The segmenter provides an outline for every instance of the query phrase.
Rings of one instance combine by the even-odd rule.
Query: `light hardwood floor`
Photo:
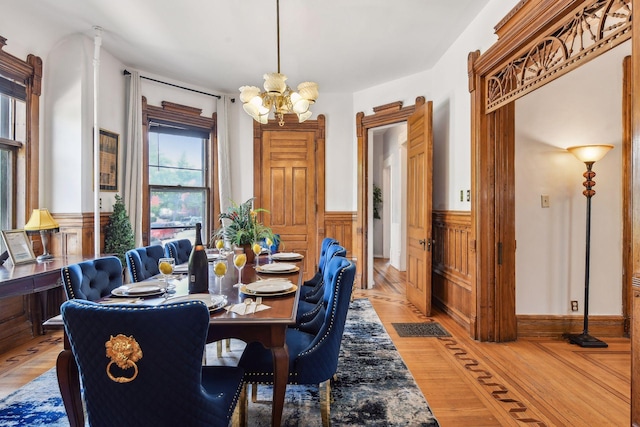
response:
[[[396,271],[384,260],[377,259],[374,264],[375,286],[370,290],[356,290],[356,298],[369,298],[404,360],[409,368],[442,426],[573,426],[629,426],[630,419],[630,339],[607,339],[609,349],[582,349],[559,339],[539,338],[523,339],[508,343],[478,343],[469,338],[467,333],[448,316],[436,310],[432,318],[425,317],[406,301],[404,290],[404,274]],[[54,366],[56,357],[62,347],[61,332],[51,332],[0,356],[0,398]],[[453,336],[444,338],[423,338],[399,337],[391,323],[438,321]]]

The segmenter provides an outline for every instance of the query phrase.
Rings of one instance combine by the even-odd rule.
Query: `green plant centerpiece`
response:
[[[115,194],[115,202],[113,206],[113,211],[105,228],[105,245],[104,252],[108,254],[112,254],[118,257],[125,266],[125,254],[128,250],[133,249],[135,245],[135,241],[131,223],[124,204],[119,194]]]
[[[253,243],[259,243],[262,241],[274,241],[274,236],[273,231],[258,220],[258,214],[262,212],[267,213],[269,212],[262,208],[253,208],[254,196],[243,203],[239,204],[233,201],[226,212],[222,212],[219,216],[222,226],[212,235],[212,240],[218,238],[222,238],[227,242],[236,246],[244,248],[249,262],[253,255],[251,248]]]

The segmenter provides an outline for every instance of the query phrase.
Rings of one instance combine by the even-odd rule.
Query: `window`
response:
[[[204,131],[177,126],[151,122],[149,127],[148,142],[148,169],[150,225],[150,244],[164,243],[169,240],[188,238],[194,243],[195,237],[195,224],[199,222],[206,226],[206,216],[209,211],[208,206],[207,174],[209,135]],[[206,233],[202,239],[206,241]]]
[[[18,156],[18,150],[22,147],[26,137],[26,117],[25,88],[9,80],[0,77],[0,229],[4,230],[14,228],[16,207],[16,164]],[[5,252],[4,242],[0,238],[0,253]]]

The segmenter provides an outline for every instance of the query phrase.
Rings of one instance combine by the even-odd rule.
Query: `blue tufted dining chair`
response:
[[[207,307],[201,301],[195,301],[154,306],[116,304],[104,305],[86,301],[72,300],[64,302],[61,308],[65,328],[73,355],[78,367],[84,389],[84,398],[89,423],[92,427],[111,426],[228,426],[243,387],[243,370],[237,367],[219,366],[202,366],[201,360],[206,340],[210,317]]]
[[[181,239],[166,243],[164,247],[164,252],[166,257],[170,258],[174,258],[176,265],[181,264],[188,262],[191,253],[192,247],[192,242],[188,239]]]
[[[125,253],[125,258],[132,282],[139,282],[159,274],[158,262],[160,258],[164,257],[164,248],[160,245],[153,245],[145,247],[137,248],[130,250]]]
[[[301,289],[301,293],[304,292],[309,292],[309,289],[315,287],[322,281],[324,268],[326,264],[326,253],[328,248],[332,245],[340,243],[336,239],[329,237],[325,237],[321,243],[319,259],[318,264],[318,269],[312,278],[304,282],[303,285],[306,289],[305,288]]]
[[[304,284],[298,295],[301,302],[306,302],[314,304],[318,302],[322,297],[324,280],[322,279],[317,282],[315,286],[305,286]],[[346,258],[347,250],[336,242],[328,247],[324,255],[324,264],[329,262],[332,257],[337,256],[342,256]],[[304,313],[312,307],[308,304],[303,304],[303,308],[299,307],[298,313]],[[324,265],[322,269],[324,271]]]
[[[336,372],[340,347],[355,275],[355,264],[343,257],[338,256],[332,258],[327,265],[324,275],[326,289],[330,289],[328,304],[319,328],[314,332],[291,328],[286,331],[286,342],[289,352],[289,384],[320,384],[320,402],[323,426],[329,425],[329,411],[330,381]],[[264,384],[272,383],[273,369],[271,352],[258,343],[254,342],[247,345],[238,363],[245,371],[245,382],[250,383],[258,383]],[[241,404],[241,411],[245,409]]]
[[[68,299],[80,299],[94,301],[110,295],[112,290],[123,285],[123,268],[120,259],[114,256],[108,256],[65,266],[61,270],[62,281],[64,285],[65,292]]]

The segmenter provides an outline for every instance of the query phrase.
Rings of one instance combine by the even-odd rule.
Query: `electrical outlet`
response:
[[[548,208],[550,207],[550,203],[549,196],[547,195],[541,195],[541,207],[544,208]]]
[[[466,192],[466,201],[469,202],[470,202],[470,192],[469,188]]]
[[[462,190],[460,190],[460,200],[461,202],[464,201],[464,191]]]
[[[571,303],[571,311],[575,312],[578,311],[578,301],[574,300],[572,300]]]

